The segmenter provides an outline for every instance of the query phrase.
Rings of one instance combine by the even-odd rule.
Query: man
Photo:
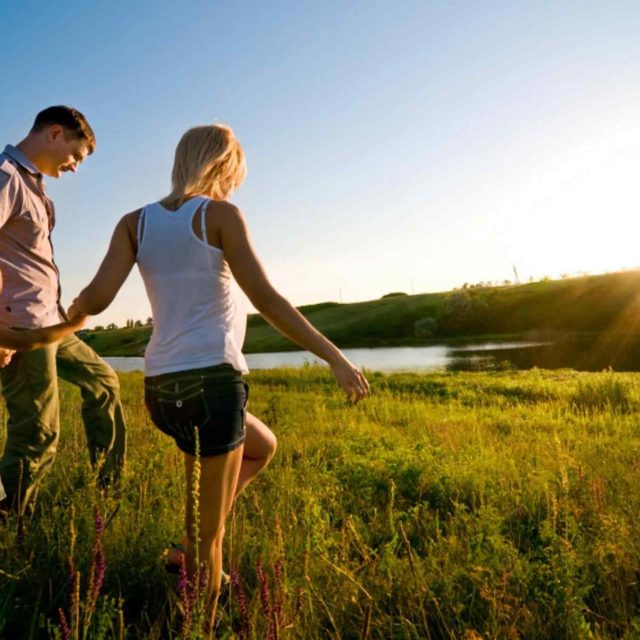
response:
[[[7,495],[0,505],[3,510],[12,509],[22,513],[33,498],[39,481],[52,465],[56,452],[59,434],[58,376],[80,387],[82,400],[82,415],[92,464],[99,465],[99,479],[105,482],[120,475],[125,455],[125,427],[117,377],[111,368],[74,334],[42,349],[14,354],[8,365],[0,370],[0,379],[8,410],[7,439],[0,463],[0,475]],[[0,297],[0,326],[19,328],[34,328],[56,324],[66,317],[60,303],[59,273],[54,261],[51,234],[55,221],[54,205],[45,193],[43,175],[56,178],[66,171],[75,172],[80,164],[95,148],[95,136],[84,116],[75,109],[64,106],[53,106],[39,113],[29,134],[16,147],[8,145],[0,156],[0,270],[4,284]],[[1,357],[11,355],[3,351]]]

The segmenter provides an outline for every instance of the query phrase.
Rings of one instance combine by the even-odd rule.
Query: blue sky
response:
[[[0,128],[5,142],[16,143],[27,132],[37,111],[52,104],[72,104],[85,113],[97,134],[98,150],[77,172],[47,183],[59,213],[54,242],[67,304],[93,275],[120,215],[167,194],[173,151],[182,132],[192,125],[216,121],[230,123],[246,149],[249,171],[247,181],[233,198],[249,219],[255,242],[274,284],[296,304],[335,300],[353,301],[378,297],[390,291],[441,291],[472,281],[512,279],[514,263],[522,279],[582,271],[599,272],[639,265],[640,199],[636,188],[640,157],[640,4],[636,2],[272,2],[30,2],[3,4],[0,20],[4,62]],[[149,310],[137,272],[97,323],[147,317]]]

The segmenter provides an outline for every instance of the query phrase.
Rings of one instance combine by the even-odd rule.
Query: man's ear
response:
[[[64,130],[62,126],[58,124],[54,124],[49,127],[47,131],[47,135],[46,138],[48,142],[53,142],[63,134]]]

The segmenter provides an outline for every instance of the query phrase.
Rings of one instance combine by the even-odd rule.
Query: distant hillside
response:
[[[377,300],[348,304],[330,302],[300,307],[300,311],[320,330],[340,347],[367,347],[427,344],[436,341],[470,337],[520,335],[536,336],[557,333],[598,333],[607,331],[640,334],[640,271],[633,271],[503,287],[469,288],[449,292],[415,295],[395,295]],[[150,335],[151,327],[84,332],[82,338],[102,355],[141,355]],[[289,350],[299,348],[281,336],[257,314],[248,318],[248,331],[244,350],[248,353]]]

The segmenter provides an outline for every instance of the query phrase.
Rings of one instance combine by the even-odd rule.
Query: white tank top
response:
[[[242,373],[249,372],[241,350],[246,330],[246,314],[239,312],[238,292],[222,250],[206,243],[206,215],[200,214],[203,241],[192,230],[193,219],[201,205],[209,202],[208,198],[194,196],[173,213],[156,202],[143,208],[138,219],[138,246],[137,261],[151,305],[154,322],[151,338],[145,352],[145,375],[152,376],[227,363]]]

